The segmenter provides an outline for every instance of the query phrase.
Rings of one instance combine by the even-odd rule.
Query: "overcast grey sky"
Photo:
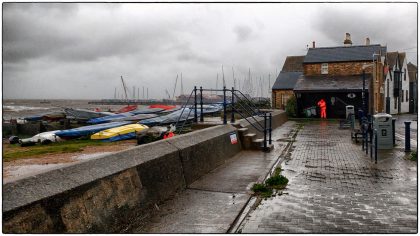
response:
[[[342,45],[346,31],[351,34],[353,45],[364,44],[365,37],[370,37],[372,44],[388,45],[388,51],[406,51],[409,60],[416,64],[417,56],[417,3],[340,3],[206,4],[82,3],[35,3],[3,3],[3,98],[41,98],[92,99],[113,98],[115,86],[121,92],[120,75],[124,77],[129,89],[140,87],[140,97],[142,97],[142,86],[149,87],[149,97],[165,98],[165,89],[173,93],[176,75],[182,73],[184,92],[190,91],[194,85],[214,88],[216,84],[216,74],[219,73],[219,87],[221,83],[221,68],[223,64],[228,88],[233,85],[232,66],[237,79],[244,80],[250,67],[253,77],[267,81],[270,74],[272,84],[287,55],[306,55],[306,46],[316,41],[317,47],[338,46]],[[178,83],[177,95],[180,87]]]

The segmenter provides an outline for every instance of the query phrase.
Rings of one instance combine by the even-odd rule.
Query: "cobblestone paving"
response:
[[[297,136],[294,149],[289,159],[284,162],[282,174],[289,178],[289,185],[282,195],[262,201],[255,211],[251,212],[238,231],[244,233],[417,233],[417,163],[407,160],[401,147],[392,153],[381,153],[377,164],[371,161],[369,156],[365,155],[360,146],[352,143],[350,139],[348,130],[339,130],[337,123],[318,122],[306,124]]]

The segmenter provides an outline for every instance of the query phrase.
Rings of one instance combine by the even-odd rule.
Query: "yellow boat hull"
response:
[[[101,131],[92,135],[91,136],[90,138],[94,140],[102,140],[111,139],[119,136],[123,136],[132,133],[139,132],[145,129],[148,129],[149,127],[144,125],[138,124],[128,124],[130,125],[126,125],[109,129]]]

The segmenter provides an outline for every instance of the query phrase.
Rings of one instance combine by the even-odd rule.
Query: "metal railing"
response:
[[[201,123],[204,122],[204,113],[203,104],[213,104],[211,103],[205,103],[203,99],[203,92],[223,92],[223,124],[227,124],[228,114],[228,109],[231,114],[230,120],[231,124],[235,122],[235,114],[237,114],[249,123],[254,129],[263,134],[263,148],[267,150],[267,142],[270,146],[272,142],[271,136],[272,132],[272,114],[268,111],[262,111],[254,105],[254,103],[245,95],[240,91],[233,88],[227,90],[225,86],[223,89],[205,89],[195,86],[184,105],[182,105],[182,111],[176,123],[178,133],[181,133],[186,123],[189,119],[192,109],[194,109],[194,116],[193,121],[197,123],[199,119]],[[189,108],[188,116],[183,122],[181,126],[178,125],[184,112],[187,107]],[[194,103],[192,108],[189,103],[194,95]],[[201,117],[197,117],[199,113]],[[257,119],[260,117],[264,119]]]

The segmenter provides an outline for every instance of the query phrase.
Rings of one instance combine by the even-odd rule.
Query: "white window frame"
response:
[[[321,74],[328,74],[328,63],[322,63],[321,66]]]

